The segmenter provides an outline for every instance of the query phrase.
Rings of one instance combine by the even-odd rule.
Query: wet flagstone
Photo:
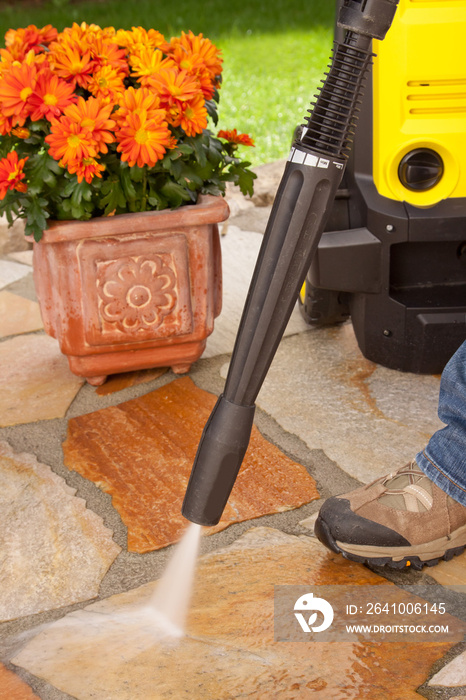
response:
[[[286,430],[300,437],[312,449],[321,449],[345,471],[363,482],[369,482],[404,465],[423,449],[431,434],[443,425],[437,416],[439,377],[414,375],[386,369],[365,359],[359,351],[351,324],[345,324],[337,328],[321,329],[285,339],[281,344],[256,403],[268,413]]]
[[[38,697],[27,684],[22,681],[18,676],[0,663],[0,697],[4,700],[32,700]]]
[[[43,325],[38,303],[34,302],[12,293],[6,290],[0,291],[0,338],[12,335],[28,333],[42,329]]]
[[[84,499],[74,497],[75,491],[46,465],[38,462],[34,455],[14,453],[8,443],[0,440],[0,622],[92,599],[97,595],[101,580],[121,549],[112,539],[112,532],[104,526],[101,518],[86,508]]]
[[[69,369],[67,360],[61,353],[56,340],[40,333],[14,337],[0,343],[0,374],[2,378],[2,390],[0,394],[0,427],[63,417],[72,401],[82,385],[84,380],[72,374]]]
[[[130,551],[145,552],[161,548],[178,540],[187,523],[181,514],[181,505],[202,431],[216,400],[215,396],[196,387],[190,378],[183,377],[137,399],[69,420],[68,435],[63,447],[66,466],[78,472],[112,495],[112,502],[128,528],[128,547]],[[233,523],[298,507],[318,497],[315,482],[304,467],[294,462],[262,437],[255,427],[249,449],[220,523],[207,532],[218,532]]]
[[[432,678],[429,682],[429,686],[458,687],[466,686],[466,652],[464,652],[456,657]]]
[[[229,700],[240,695],[246,698],[291,700],[314,697],[318,700],[358,700],[362,698],[414,700],[420,696],[414,691],[427,679],[431,666],[452,647],[449,643],[303,642],[274,642],[274,585],[311,585],[333,584],[394,586],[361,565],[346,561],[326,550],[314,539],[287,535],[269,528],[253,528],[229,547],[204,556],[200,559],[186,636],[178,640],[161,641],[151,626],[147,607],[157,584],[152,583],[73,612],[38,634],[12,661],[77,699],[108,698],[115,700],[151,700],[189,698],[196,700]],[[409,597],[403,590],[399,595]]]

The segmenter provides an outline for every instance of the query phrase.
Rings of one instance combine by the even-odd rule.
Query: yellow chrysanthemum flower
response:
[[[132,71],[132,76],[135,77],[142,86],[148,86],[150,77],[159,74],[161,70],[175,66],[174,61],[168,58],[163,58],[163,53],[158,49],[154,49],[146,47],[135,48],[129,56],[129,61]]]

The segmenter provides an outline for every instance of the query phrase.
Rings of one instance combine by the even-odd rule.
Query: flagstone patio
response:
[[[97,390],[71,374],[55,340],[44,334],[34,298],[30,253],[0,230],[0,510],[0,700],[60,700],[96,698],[100,700],[216,699],[242,697],[264,699],[447,699],[466,697],[466,641],[402,642],[283,642],[274,640],[273,619],[274,585],[344,585],[398,587],[408,601],[403,585],[423,584],[427,597],[440,590],[450,615],[466,623],[466,553],[423,572],[372,570],[328,552],[312,535],[313,520],[324,498],[369,481],[411,459],[440,424],[436,414],[439,377],[399,373],[371,363],[361,355],[349,322],[331,329],[309,329],[296,309],[257,401],[256,426],[247,458],[220,525],[203,537],[186,637],[161,644],[141,614],[186,524],[179,511],[197,442],[215,397],[221,392],[244,301],[282,163],[263,169],[255,203],[231,193],[232,218],[221,229],[224,278],[224,305],[203,357],[180,379],[169,371],[151,370],[113,377]]]

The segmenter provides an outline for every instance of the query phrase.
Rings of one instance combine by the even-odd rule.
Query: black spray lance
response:
[[[343,43],[335,43],[331,65],[305,125],[293,146],[271,212],[246,301],[223,393],[219,398],[204,429],[192,470],[182,509],[183,515],[191,521],[206,526],[216,525],[221,517],[247,449],[252,428],[256,399],[286,327],[322,233],[345,168],[367,70],[372,58],[371,38],[383,39],[392,22],[398,0],[344,0],[338,16],[338,25],[347,31]]]

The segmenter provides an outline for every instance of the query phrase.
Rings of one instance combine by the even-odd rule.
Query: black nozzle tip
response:
[[[220,396],[204,429],[198,448],[182,507],[182,515],[192,522],[205,526],[213,526],[219,522],[227,502],[243,460],[249,441],[252,428],[255,406],[244,406],[235,404]]]

